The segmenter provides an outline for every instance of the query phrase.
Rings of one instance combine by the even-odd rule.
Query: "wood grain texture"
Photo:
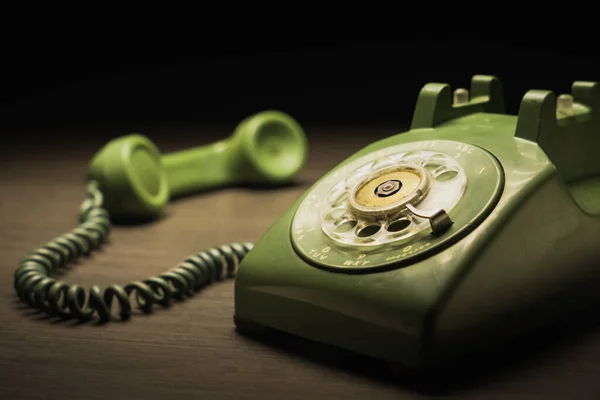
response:
[[[191,299],[147,316],[137,314],[131,321],[100,326],[59,322],[49,319],[18,303],[12,284],[14,269],[29,251],[74,227],[77,208],[84,196],[82,176],[88,161],[101,143],[92,139],[71,143],[49,143],[30,152],[26,146],[0,149],[1,192],[0,208],[0,399],[214,399],[419,399],[435,397],[473,399],[600,398],[600,325],[594,313],[585,313],[520,342],[508,345],[496,354],[470,362],[470,366],[434,377],[403,378],[390,375],[378,364],[344,352],[282,336],[259,341],[236,333],[233,322],[233,283],[228,281],[206,288]],[[116,226],[105,249],[68,270],[63,279],[86,286],[118,284],[160,273],[193,252],[234,241],[256,241],[311,183],[352,152],[394,130],[353,134],[317,128],[311,131],[311,158],[297,185],[273,191],[226,189],[182,199],[169,205],[166,217],[148,226]],[[187,134],[156,140],[158,147],[169,150],[200,144]],[[214,131],[216,137],[228,135],[225,129]]]

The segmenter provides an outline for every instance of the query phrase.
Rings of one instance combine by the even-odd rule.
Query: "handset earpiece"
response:
[[[148,219],[158,216],[171,198],[220,186],[243,184],[266,186],[284,184],[292,180],[304,165],[308,154],[308,143],[302,128],[294,119],[284,113],[276,111],[265,111],[244,119],[229,138],[215,143],[162,156],[156,146],[147,138],[139,134],[129,135],[112,140],[97,153],[89,164],[86,179],[97,181],[104,196],[105,207],[115,218],[138,219]]]

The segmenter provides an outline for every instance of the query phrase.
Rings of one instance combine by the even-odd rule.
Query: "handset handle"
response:
[[[240,123],[231,137],[211,144],[168,154],[161,157],[161,162],[166,174],[170,196],[174,198],[215,187],[242,184],[265,186],[284,184],[294,177],[305,164],[308,153],[308,144],[303,130],[299,124],[287,114],[277,111],[265,111],[247,118]]]

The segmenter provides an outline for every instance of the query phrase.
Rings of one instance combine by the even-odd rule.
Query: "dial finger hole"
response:
[[[428,160],[424,160],[419,164],[429,172],[432,173],[438,168],[441,166],[443,166],[443,163],[439,162],[432,161]]]
[[[339,233],[345,233],[351,231],[357,225],[357,221],[344,219],[339,222],[334,229],[334,232]]]
[[[408,152],[403,155],[402,159],[405,160],[409,158],[413,158],[422,156],[423,154],[424,153],[420,150],[414,150]]]
[[[369,237],[374,235],[381,230],[381,225],[377,224],[366,224],[358,229],[357,232],[357,236],[363,238]]]
[[[429,157],[430,160],[433,160],[443,162],[447,162],[449,158],[447,154],[439,153],[438,153]]]
[[[444,182],[449,181],[455,178],[458,174],[459,173],[457,169],[453,168],[450,169],[445,166],[440,166],[433,171],[433,175],[435,180],[440,182]]]
[[[363,177],[367,171],[367,168],[362,168],[354,172],[348,177],[345,180],[346,189],[347,188],[352,188],[359,180],[363,178]]]
[[[356,240],[356,244],[365,244],[374,243],[375,241],[376,240],[371,237],[367,237],[363,238],[357,238]]]
[[[348,192],[343,192],[336,198],[332,205],[333,208],[337,208],[342,207],[344,206],[344,202],[348,199]]]
[[[377,161],[372,165],[372,169],[375,170],[376,170],[393,165],[395,164],[394,160],[391,159],[386,157]]]
[[[339,198],[345,193],[343,189],[341,188],[335,188],[330,191],[330,192],[327,197],[327,200],[331,203],[337,203],[339,202]]]
[[[346,207],[340,207],[332,210],[326,215],[326,219],[330,221],[333,221],[340,218],[344,215],[346,211]]]
[[[420,166],[430,171],[430,172],[436,168],[437,168],[446,164],[447,162],[446,158],[442,155],[437,155],[430,158],[421,160],[419,163]]]
[[[395,163],[401,162],[404,156],[404,153],[394,153],[396,154],[389,155],[388,158],[392,160]]]
[[[410,226],[412,222],[408,219],[406,218],[402,218],[397,220],[393,221],[387,225],[386,230],[389,232],[400,232],[404,230]]]

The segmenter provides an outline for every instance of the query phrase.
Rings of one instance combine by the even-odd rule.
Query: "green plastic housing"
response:
[[[239,123],[231,137],[207,146],[198,147],[162,156],[162,164],[167,174],[170,194],[172,198],[220,186],[243,184],[262,186],[270,186],[288,183],[304,166],[308,153],[308,144],[303,130],[297,122],[286,114],[276,111],[265,111],[245,119]]]
[[[571,114],[557,113],[557,96],[549,91],[531,90],[524,96],[518,116],[505,115],[500,81],[492,76],[474,76],[468,103],[454,105],[449,84],[428,83],[420,92],[410,130],[374,143],[354,154],[317,182],[315,186],[354,159],[397,144],[436,139],[457,141],[484,148],[496,157],[504,171],[504,186],[495,207],[466,236],[439,252],[386,270],[354,274],[319,268],[298,255],[292,245],[291,230],[292,220],[299,205],[314,187],[301,196],[266,233],[241,263],[235,283],[235,322],[241,331],[259,326],[271,328],[323,343],[415,368],[424,368],[446,363],[458,357],[492,346],[547,323],[564,314],[600,300],[600,157],[600,84],[576,81],[572,86],[573,105]]]

